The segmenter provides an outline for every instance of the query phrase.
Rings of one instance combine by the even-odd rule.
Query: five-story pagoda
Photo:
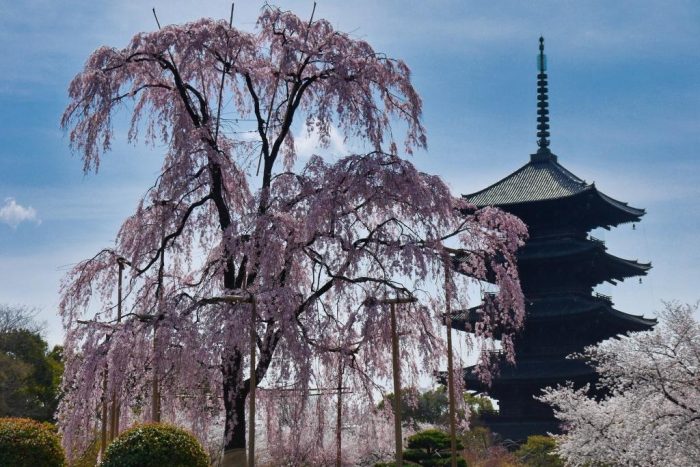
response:
[[[486,420],[491,429],[506,439],[523,440],[529,435],[560,431],[551,409],[533,398],[545,387],[572,381],[577,387],[596,380],[596,373],[583,362],[565,357],[587,346],[622,333],[651,329],[656,321],[616,311],[610,297],[592,292],[595,286],[606,281],[613,284],[626,278],[645,275],[652,265],[620,258],[608,253],[604,243],[588,235],[591,230],[600,227],[607,229],[624,223],[638,222],[645,211],[609,197],[564,168],[549,148],[549,120],[547,78],[543,39],[540,38],[537,81],[538,87],[537,133],[539,149],[524,166],[489,187],[465,197],[478,207],[495,206],[521,218],[529,228],[529,239],[518,255],[519,274],[526,303],[526,324],[515,340],[516,362],[514,366],[502,363],[499,375],[486,392],[499,401],[499,414]],[[457,317],[453,322],[454,328],[467,330],[480,311],[478,307]],[[478,382],[468,368],[465,373],[468,388],[479,388]]]

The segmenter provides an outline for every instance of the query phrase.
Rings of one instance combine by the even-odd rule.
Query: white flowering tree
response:
[[[89,440],[103,400],[120,405],[121,426],[160,412],[164,419],[188,419],[199,436],[218,420],[225,426],[225,452],[242,451],[246,440],[245,403],[251,387],[246,373],[252,326],[258,354],[255,382],[305,393],[311,385],[340,379],[332,372],[342,371],[370,393],[374,382],[391,377],[390,334],[385,307],[368,299],[403,295],[418,288],[442,290],[445,266],[459,260],[462,273],[455,281],[490,279],[499,292],[478,335],[488,338],[496,327],[515,330],[523,320],[523,302],[515,265],[515,252],[525,236],[525,226],[516,218],[494,209],[478,210],[451,194],[440,178],[423,173],[397,154],[400,143],[407,153],[427,147],[425,131],[420,121],[422,106],[405,63],[375,52],[369,44],[336,30],[325,20],[306,20],[272,7],[265,7],[253,32],[240,31],[227,22],[207,19],[136,35],[124,49],[101,47],[94,52],[69,87],[70,102],[62,119],[74,149],[82,155],[85,172],[96,170],[113,137],[112,118],[120,108],[131,115],[130,142],[142,135],[146,142],[166,146],[161,172],[117,235],[114,246],[77,265],[64,281],[61,311],[66,329],[64,396],[58,417],[69,454]],[[440,337],[441,292],[416,295],[419,302],[401,317],[402,352],[413,357],[404,374],[433,370],[443,349]],[[331,162],[314,155],[304,165],[296,161],[293,132],[314,132],[327,145],[332,128],[369,146],[368,154],[344,155]],[[117,316],[118,262],[126,266],[121,320]],[[464,300],[467,286],[447,289],[451,299]],[[231,301],[234,295],[254,298],[256,309],[249,303]]]
[[[565,434],[557,436],[558,451],[567,461],[567,465],[618,465],[681,466],[700,465],[700,324],[693,318],[698,306],[668,303],[660,314],[660,323],[652,330],[608,340],[587,349],[585,354],[600,374],[600,382],[608,391],[608,395],[598,400],[588,397],[586,388],[575,390],[570,387],[549,388],[541,400],[552,405],[565,430]]]

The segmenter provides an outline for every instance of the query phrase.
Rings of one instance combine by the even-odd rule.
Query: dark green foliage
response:
[[[485,453],[490,447],[494,445],[494,437],[492,432],[488,428],[480,426],[473,426],[471,429],[463,433],[462,438],[463,443],[467,451],[475,453]]]
[[[432,429],[421,431],[409,437],[407,445],[408,449],[404,453],[404,458],[423,466],[447,466],[451,465],[450,449],[450,435],[440,430]],[[466,467],[466,462],[460,455],[457,459],[457,465],[461,467]],[[457,439],[457,450],[463,449],[462,443]]]
[[[420,423],[442,426],[449,426],[449,404],[446,387],[441,387],[421,393],[415,388],[405,388],[402,392],[402,418],[405,424],[417,430]],[[471,411],[471,424],[478,424],[480,415],[496,413],[491,400],[483,395],[466,392],[462,395],[465,402]],[[386,401],[380,402],[378,408],[382,409],[385,403],[393,404],[395,394],[391,393],[386,396]],[[456,415],[457,420],[462,420],[466,417],[463,411],[458,411]]]
[[[25,467],[64,467],[65,459],[59,438],[53,426],[47,423],[41,423],[34,420],[19,418],[0,418],[0,466]]]
[[[424,423],[436,425],[446,425],[448,422],[448,399],[444,386],[439,388],[421,393],[415,388],[404,388],[402,391],[402,418],[405,423],[416,429],[419,423]],[[387,402],[393,406],[394,394],[392,393],[387,395]],[[385,403],[383,400],[378,406],[381,410]]]
[[[27,417],[42,421],[53,421],[58,401],[60,379],[64,367],[61,362],[62,348],[57,346],[49,352],[47,342],[41,337],[37,326],[32,324],[30,317],[23,317],[20,310],[14,310],[5,306],[1,311],[0,321],[4,324],[0,331],[0,417]],[[21,328],[11,327],[15,324],[25,326]]]
[[[435,429],[429,429],[418,432],[408,438],[408,448],[415,449],[422,449],[430,453],[450,448],[450,437],[448,433]],[[463,449],[462,444],[458,439],[457,444],[457,449]]]
[[[136,426],[124,432],[109,445],[106,451],[105,458],[100,467],[209,467],[208,457],[201,445],[193,435],[184,430],[171,425],[154,423]]]
[[[564,467],[564,463],[562,459],[557,456],[554,452],[556,446],[553,438],[546,436],[535,435],[528,437],[527,442],[520,447],[514,454],[525,466],[532,467]]]
[[[490,399],[483,395],[475,393],[465,392],[463,395],[465,403],[469,406],[473,415],[472,420],[482,415],[495,414],[496,412]]]

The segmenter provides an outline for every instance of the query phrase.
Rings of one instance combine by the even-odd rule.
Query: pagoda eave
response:
[[[518,252],[518,265],[523,277],[522,284],[523,290],[528,291],[537,283],[542,283],[552,276],[557,277],[559,281],[574,280],[580,284],[586,284],[590,287],[606,282],[614,284],[627,278],[646,275],[651,268],[651,264],[618,257],[608,253],[602,242],[598,240],[564,238],[554,241],[534,241],[529,243]],[[558,283],[557,287],[566,287],[566,282]]]
[[[604,296],[594,297],[583,295],[576,297],[569,294],[562,297],[546,297],[539,299],[532,299],[526,303],[526,325],[538,325],[535,323],[542,323],[580,316],[595,316],[609,324],[612,329],[623,329],[631,331],[644,331],[650,329],[658,323],[656,319],[625,313],[614,308],[611,301]],[[481,320],[480,316],[484,304],[464,310],[454,312],[452,319],[452,328],[465,332],[473,332],[477,323]],[[499,332],[493,338],[500,338]],[[624,331],[616,334],[623,334]]]
[[[531,383],[541,387],[545,387],[550,384],[557,384],[563,380],[570,381],[589,378],[595,374],[595,370],[584,361],[573,359],[551,359],[521,361],[517,365],[501,364],[499,373],[493,380],[489,392],[497,397],[500,388],[507,388],[511,384],[522,382]],[[475,365],[464,368],[464,376],[470,390],[485,386],[474,372]]]
[[[572,261],[577,261],[581,260],[583,255],[587,255],[591,258],[604,256],[605,260],[611,263],[623,264],[639,270],[645,271],[651,268],[651,263],[641,263],[636,260],[630,260],[622,258],[606,253],[606,248],[603,241],[591,237],[587,239],[571,238],[562,238],[554,240],[534,240],[529,242],[517,252],[519,265],[525,262],[569,259]]]

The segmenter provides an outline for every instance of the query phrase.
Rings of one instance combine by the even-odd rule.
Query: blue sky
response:
[[[329,19],[338,28],[370,42],[375,49],[405,60],[413,71],[413,80],[424,101],[424,122],[428,131],[429,151],[415,154],[412,161],[424,170],[442,175],[456,193],[469,193],[483,188],[521,166],[535,150],[535,60],[538,36],[545,35],[549,66],[552,149],[566,167],[610,195],[649,211],[635,231],[628,225],[603,234],[613,255],[653,262],[654,268],[641,284],[635,279],[616,287],[604,286],[599,290],[612,295],[619,310],[651,316],[664,300],[697,301],[700,278],[700,189],[697,182],[700,166],[700,3],[692,1],[371,1],[335,2],[319,0],[315,16]],[[4,60],[0,80],[0,302],[24,304],[40,308],[52,344],[61,341],[61,325],[56,315],[59,281],[70,265],[111,244],[119,226],[158,172],[159,151],[125,144],[119,127],[113,151],[104,160],[99,174],[82,175],[80,158],[71,154],[58,122],[67,100],[66,88],[91,51],[101,45],[123,46],[136,32],[155,29],[150,7],[155,6],[162,23],[182,23],[202,16],[227,17],[231,3],[220,1],[21,1],[0,0],[0,54]],[[237,2],[234,23],[239,27],[252,30],[261,2]],[[278,5],[304,16],[311,14],[312,1],[280,1]]]

